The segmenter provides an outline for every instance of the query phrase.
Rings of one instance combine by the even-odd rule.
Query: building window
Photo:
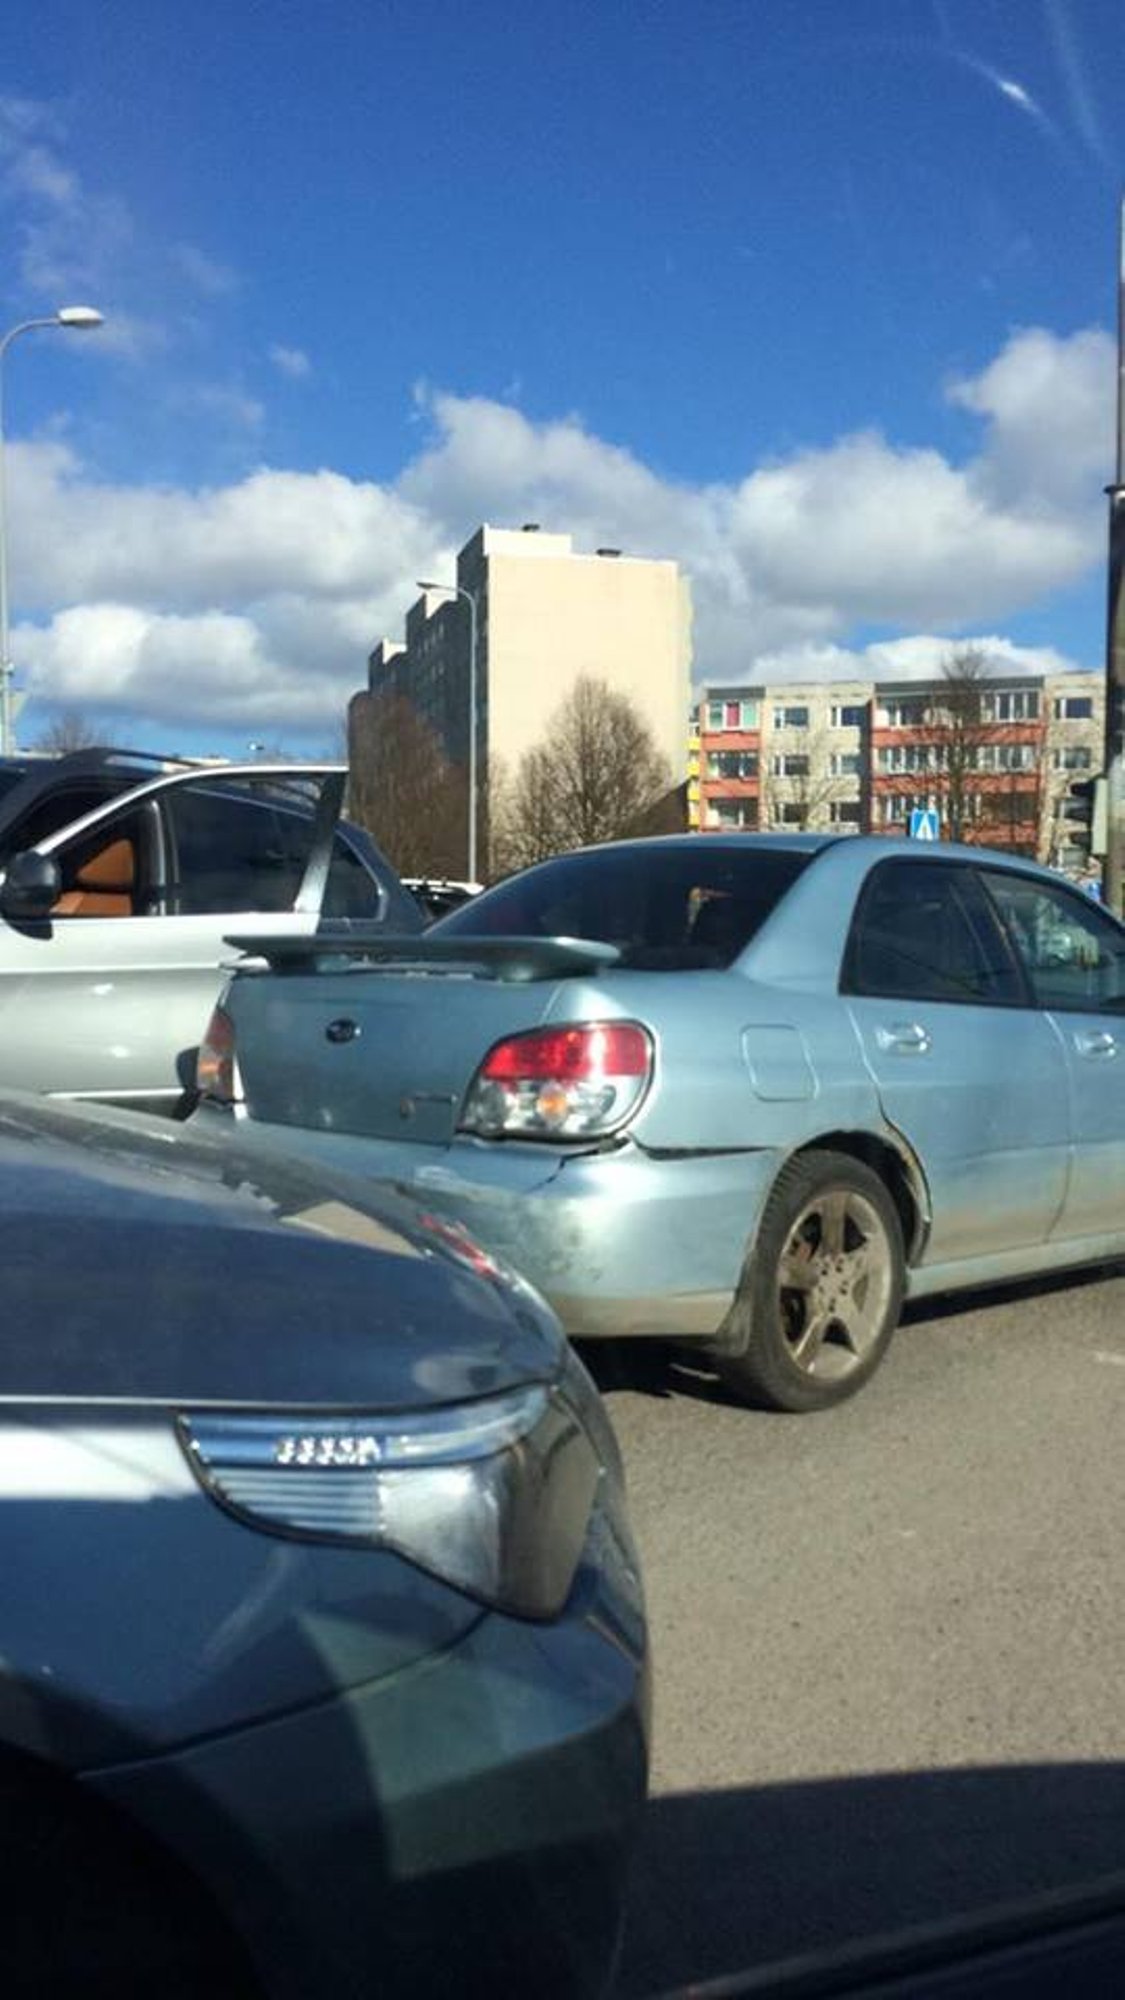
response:
[[[712,800],[708,807],[708,823],[712,828],[739,829],[757,828],[758,822],[758,801],[754,799],[736,799],[732,800]]]
[[[832,776],[859,776],[862,770],[862,756],[857,751],[847,753],[833,753],[830,758],[830,772]]]
[[[1039,715],[1039,696],[1037,690],[1003,690],[982,692],[980,696],[980,711],[982,719],[1002,723],[1036,720]]]
[[[882,747],[878,754],[878,766],[880,771],[890,773],[919,773],[941,768],[945,745],[903,744]]]
[[[707,726],[710,731],[729,730],[752,730],[758,726],[758,702],[752,699],[723,699],[710,699],[707,705]]]
[[[879,713],[879,719],[886,727],[921,727],[926,723],[928,712],[928,704],[924,698],[906,698],[888,701]]]
[[[1056,720],[1092,720],[1094,711],[1092,697],[1061,696],[1054,699],[1054,716]]]
[[[1057,771],[1089,771],[1093,766],[1093,754],[1090,748],[1082,746],[1068,746],[1061,748],[1056,748],[1053,753],[1053,768]]]
[[[932,808],[934,801],[929,793],[903,793],[898,795],[886,796],[880,801],[881,809],[881,817],[884,824],[895,825],[906,822],[915,809],[927,810]]]
[[[774,776],[797,778],[809,777],[810,761],[808,755],[795,753],[777,753],[771,759],[771,770]]]
[[[708,775],[715,778],[738,779],[751,779],[758,775],[759,766],[758,753],[751,751],[734,750],[730,751],[713,751],[708,753]]]
[[[968,772],[987,773],[1024,771],[1035,769],[1038,759],[1037,745],[1029,744],[1006,744],[986,743],[975,746],[966,746],[965,768]]]
[[[867,712],[865,704],[850,704],[840,705],[834,704],[831,708],[831,727],[836,728],[861,728],[865,726]]]
[[[829,806],[829,817],[831,825],[857,827],[861,824],[861,805],[859,799],[832,801]]]
[[[803,729],[808,727],[809,719],[809,710],[806,704],[794,706],[775,706],[773,710],[773,729]]]
[[[782,802],[775,810],[775,823],[785,826],[803,828],[806,817],[806,807],[800,802]]]

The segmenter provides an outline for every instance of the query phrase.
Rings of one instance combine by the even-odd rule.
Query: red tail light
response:
[[[222,1006],[216,1006],[198,1051],[196,1069],[196,1086],[201,1095],[213,1101],[228,1104],[242,1101],[242,1092],[235,1052],[235,1040],[233,1022]]]
[[[581,1023],[537,1030],[507,1038],[494,1046],[479,1069],[466,1098],[459,1128],[479,1136],[554,1139],[600,1137],[619,1129],[637,1110],[647,1091],[653,1071],[653,1043],[647,1030],[634,1022]]]

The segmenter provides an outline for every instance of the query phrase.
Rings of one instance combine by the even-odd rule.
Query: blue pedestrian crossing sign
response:
[[[911,810],[909,821],[909,837],[920,840],[935,841],[940,839],[939,816],[937,808],[915,808]]]

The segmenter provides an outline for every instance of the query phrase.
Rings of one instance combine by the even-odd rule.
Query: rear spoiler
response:
[[[356,971],[368,966],[408,973],[439,973],[448,967],[475,976],[515,982],[595,974],[620,962],[620,948],[607,943],[566,937],[444,937],[389,933],[379,926],[345,922],[338,930],[329,923],[306,935],[229,936],[225,941],[251,959],[264,959],[273,971],[341,969],[340,959],[357,960]]]

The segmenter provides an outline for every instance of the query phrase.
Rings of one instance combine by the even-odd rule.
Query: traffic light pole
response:
[[[1106,650],[1105,755],[1106,786],[1106,843],[1104,867],[1104,900],[1117,915],[1123,914],[1122,882],[1125,875],[1125,199],[1119,209],[1117,305],[1116,457],[1114,482],[1106,489],[1109,504]]]

